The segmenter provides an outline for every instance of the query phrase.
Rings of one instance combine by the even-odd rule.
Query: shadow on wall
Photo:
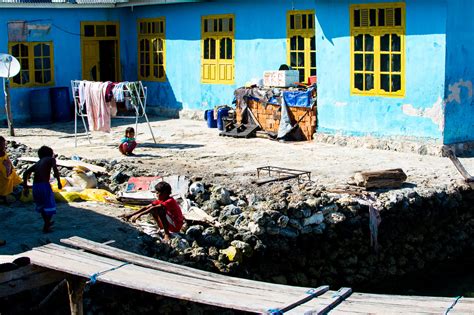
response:
[[[446,9],[446,3],[442,0],[406,0],[406,21],[410,21],[406,25],[406,35],[417,35],[444,34],[446,33],[445,23],[439,19],[446,18],[442,8]],[[316,3],[315,8],[317,20],[323,33],[317,36],[323,36],[332,43],[333,39],[350,36],[350,8],[354,1],[345,0],[339,1],[324,0]],[[426,10],[427,5],[435,9]],[[427,23],[427,21],[437,21],[437,23]],[[366,3],[370,1],[360,1],[360,3]],[[419,16],[423,16],[422,20]]]
[[[176,99],[176,96],[170,83],[167,76],[164,82],[160,82],[142,81],[143,85],[147,87],[147,113],[151,115],[170,118],[179,118],[179,113],[183,108],[183,104]],[[158,102],[155,104],[148,103],[149,100],[153,100],[153,102]]]

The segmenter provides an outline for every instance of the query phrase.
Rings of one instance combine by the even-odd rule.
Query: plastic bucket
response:
[[[31,90],[29,95],[30,113],[30,117],[32,122],[37,123],[52,123],[52,114],[50,92],[48,87],[44,89],[35,89]]]
[[[55,87],[50,89],[51,106],[52,110],[52,114],[54,121],[59,122],[67,122],[72,120],[72,116],[73,111],[70,100],[69,95],[69,89],[66,87]]]
[[[207,110],[206,112],[207,124],[209,128],[217,128],[217,121],[218,120],[214,119],[214,111],[212,110]]]
[[[223,118],[228,116],[229,110],[229,108],[220,108],[219,110],[218,108],[217,123],[217,128],[220,130],[224,130],[224,125]]]

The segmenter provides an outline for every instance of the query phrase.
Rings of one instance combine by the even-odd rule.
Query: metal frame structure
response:
[[[144,117],[145,117],[146,121],[155,144],[156,144],[156,140],[147,115],[146,112],[146,108],[147,88],[143,86],[142,81],[136,81],[138,84],[138,91],[134,91],[124,90],[124,99],[129,101],[131,97],[131,93],[139,93],[134,97],[138,100],[138,104],[134,106],[135,114],[134,116],[117,116],[113,118],[122,118],[135,119],[135,131],[138,135],[138,119]],[[79,85],[82,80],[71,80],[71,88],[74,101],[75,115],[75,147],[77,147],[77,123],[78,117],[82,117],[81,118],[90,144],[91,142],[90,137],[90,133],[85,120],[84,117],[88,117],[87,116],[86,108],[80,103],[79,98]]]
[[[260,172],[268,172],[269,179],[265,179],[257,182],[257,184],[263,184],[268,182],[286,180],[294,178],[297,178],[299,183],[299,180],[306,176],[308,181],[311,181],[311,172],[309,171],[298,170],[292,169],[273,166],[266,166],[257,168],[257,178],[260,178]],[[276,172],[276,177],[271,177],[275,175]]]

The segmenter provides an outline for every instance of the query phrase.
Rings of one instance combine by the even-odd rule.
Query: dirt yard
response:
[[[244,186],[252,188],[251,180],[256,178],[256,168],[270,165],[311,171],[311,179],[327,186],[343,186],[356,171],[401,168],[406,172],[410,186],[446,189],[448,184],[462,179],[451,162],[446,158],[388,151],[342,147],[314,142],[302,142],[286,143],[257,138],[251,139],[238,139],[219,136],[217,129],[207,129],[205,121],[155,119],[150,123],[158,143],[154,143],[146,123],[139,124],[137,138],[139,144],[135,157],[123,157],[118,153],[117,144],[127,127],[134,123],[130,120],[114,120],[112,133],[92,133],[92,144],[88,143],[85,133],[79,136],[77,148],[74,139],[74,122],[68,123],[30,127],[16,126],[16,138],[9,137],[7,128],[0,129],[0,134],[9,140],[14,140],[36,149],[42,145],[51,146],[58,154],[70,157],[74,155],[89,159],[113,159],[121,163],[127,161],[150,170],[150,175],[161,173],[202,177],[208,181],[219,181],[234,187]],[[78,235],[100,242],[115,240],[115,246],[138,252],[140,233],[132,226],[119,220],[117,216],[126,210],[117,206],[84,202],[59,205],[54,233],[41,234],[41,219],[31,205],[0,206],[0,239],[7,240],[7,245],[0,247],[0,255],[12,255],[49,242],[58,242],[62,238]],[[474,171],[474,159],[462,159],[468,171]]]

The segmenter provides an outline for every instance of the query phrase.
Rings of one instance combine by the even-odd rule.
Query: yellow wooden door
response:
[[[82,75],[84,80],[97,81],[100,79],[99,55],[99,41],[92,40],[83,41],[83,64],[82,71],[83,71]]]

